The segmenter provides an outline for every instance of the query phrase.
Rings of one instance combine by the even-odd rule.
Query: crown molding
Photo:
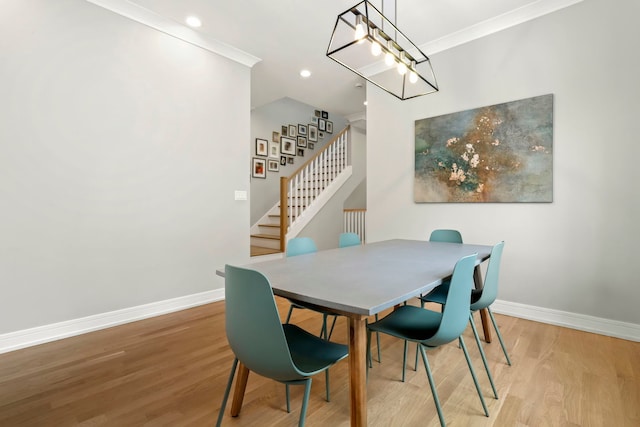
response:
[[[539,0],[534,2],[463,29],[440,38],[426,43],[419,46],[421,50],[429,55],[444,51],[503,30],[554,12],[581,2],[584,0]]]
[[[261,59],[207,35],[194,30],[182,24],[160,15],[150,10],[126,0],[85,0],[115,13],[135,21],[186,42],[222,56],[246,66],[251,67],[261,60]]]

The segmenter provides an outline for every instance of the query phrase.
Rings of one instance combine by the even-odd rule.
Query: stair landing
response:
[[[251,257],[258,256],[275,254],[280,253],[279,249],[268,248],[257,246],[251,245],[250,250],[250,255]]]

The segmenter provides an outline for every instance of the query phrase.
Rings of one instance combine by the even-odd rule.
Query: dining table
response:
[[[253,263],[241,266],[260,272],[269,280],[274,294],[303,304],[346,317],[348,326],[350,415],[352,426],[367,426],[366,366],[366,322],[369,317],[431,291],[451,275],[457,261],[466,255],[477,254],[474,276],[476,287],[482,286],[480,264],[489,258],[492,246],[488,245],[464,244],[401,239],[393,239],[349,247],[325,250],[298,256]],[[237,416],[240,411],[249,373],[248,369],[240,363],[231,409],[231,416]]]

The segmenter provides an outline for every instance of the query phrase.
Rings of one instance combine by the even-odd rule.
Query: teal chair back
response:
[[[494,245],[491,253],[480,298],[475,303],[471,304],[471,310],[475,311],[489,307],[494,302],[497,297],[498,287],[498,281],[502,256],[504,245],[504,241]]]
[[[349,232],[347,233],[341,233],[339,237],[339,248],[343,248],[351,246],[356,246],[361,245],[361,241],[359,236],[355,233]]]
[[[473,284],[473,272],[476,262],[477,254],[473,254],[462,258],[456,263],[451,280],[451,282],[442,314],[440,325],[437,331],[432,337],[422,343],[429,347],[434,347],[442,345],[457,339],[465,330],[469,320],[470,298],[469,298]]]
[[[288,257],[300,255],[317,252],[317,248],[315,243],[312,238],[306,237],[296,237],[298,238],[293,238],[288,241],[286,249],[286,256]]]
[[[432,232],[430,236],[429,241],[436,242],[459,243],[464,243],[460,232],[456,230],[448,229],[437,229]]]
[[[263,376],[280,381],[292,381],[305,378],[293,363],[278,312],[276,304],[268,278],[256,271],[225,265],[225,308],[226,332],[229,343],[237,359],[249,369]]]

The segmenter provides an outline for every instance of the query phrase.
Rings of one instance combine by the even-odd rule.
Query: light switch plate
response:
[[[247,199],[247,193],[246,191],[236,190],[235,193],[235,201],[242,200],[246,201]]]

